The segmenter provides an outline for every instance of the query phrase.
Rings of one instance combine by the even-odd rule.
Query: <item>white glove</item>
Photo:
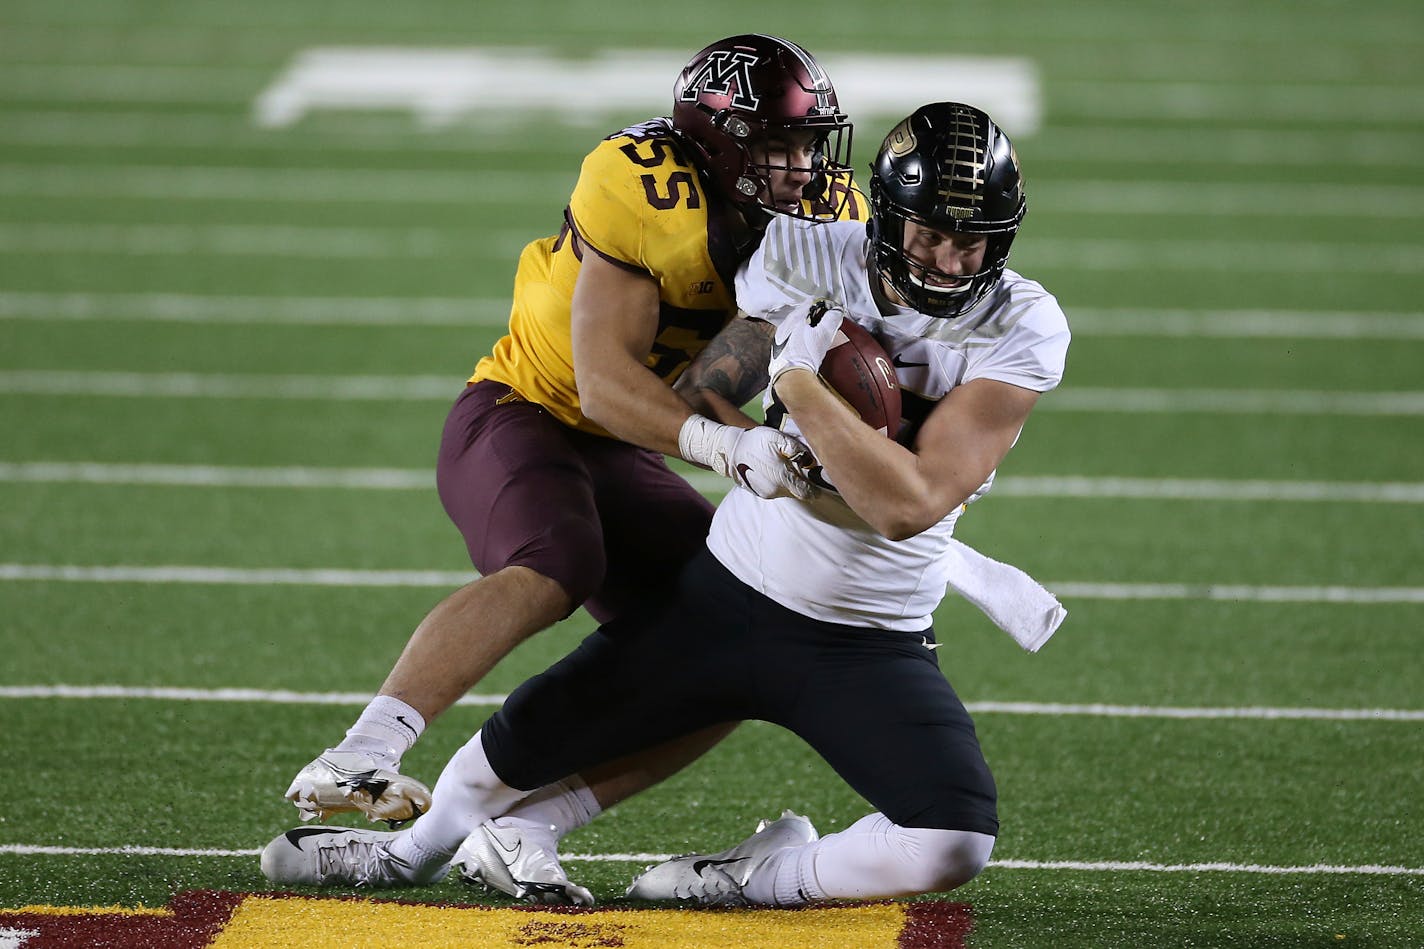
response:
[[[804,444],[792,437],[767,426],[745,429],[719,423],[695,413],[685,421],[679,433],[679,451],[684,460],[705,466],[723,476],[728,477],[765,499],[788,497],[806,500],[816,495],[817,489],[792,461],[809,451]]]
[[[819,300],[810,305],[806,313],[789,316],[778,327],[771,349],[771,359],[768,367],[770,381],[773,386],[779,375],[788,370],[796,368],[818,371],[840,328],[844,313],[842,309],[829,301]]]

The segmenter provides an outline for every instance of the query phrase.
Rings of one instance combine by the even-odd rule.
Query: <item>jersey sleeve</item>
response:
[[[844,302],[847,293],[844,256],[849,240],[864,236],[864,226],[855,221],[815,224],[777,216],[769,225],[759,247],[739,271],[736,280],[737,307],[751,316],[777,323],[787,314],[819,299]]]
[[[569,204],[569,212],[579,240],[604,258],[630,269],[650,271],[645,255],[648,204],[638,177],[632,173],[629,160],[613,140],[603,142],[585,158]]]
[[[994,379],[1039,392],[1046,392],[1056,387],[1063,378],[1070,335],[1067,321],[1058,303],[1051,295],[1039,288],[1028,300],[1015,301],[1014,308],[1024,308],[1000,339],[993,345],[969,348],[963,382],[978,378]]]

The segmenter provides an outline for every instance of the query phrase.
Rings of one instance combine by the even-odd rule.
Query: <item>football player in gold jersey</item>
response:
[[[679,457],[733,479],[762,497],[805,496],[813,489],[790,460],[802,448],[795,440],[744,415],[739,408],[765,383],[765,364],[741,368],[734,336],[718,341],[719,358],[678,380],[736,314],[734,271],[756,248],[771,214],[817,221],[866,217],[864,199],[849,180],[850,127],[826,73],[803,48],[780,38],[752,34],[721,39],[693,57],[675,83],[672,115],[621,130],[587,155],[558,234],[527,245],[518,262],[508,334],[480,361],[447,418],[437,468],[439,494],[482,576],[448,596],[422,620],[379,692],[340,742],[299,771],[285,795],[310,819],[352,809],[395,824],[419,816],[430,801],[425,785],[399,773],[400,760],[426,727],[523,640],[584,606],[601,623],[648,602],[704,544],[712,505],[665,465],[662,455]],[[577,823],[685,765],[727,733],[719,728],[582,777],[574,776],[531,799],[529,827],[539,825],[537,806],[574,808]],[[494,866],[483,881],[523,898],[549,902],[592,901],[559,868],[549,839],[546,858]]]

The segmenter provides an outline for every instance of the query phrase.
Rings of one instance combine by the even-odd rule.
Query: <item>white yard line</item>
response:
[[[1285,866],[1220,862],[1188,864],[1168,864],[1137,861],[1049,861],[1006,859],[989,861],[988,867],[1009,870],[1036,870],[1090,872],[1231,873],[1270,875],[1347,875],[1424,876],[1424,867],[1324,864]],[[37,856],[147,856],[253,858],[260,854],[260,849],[172,848],[133,845],[109,848],[18,844],[2,844],[0,855]],[[651,853],[616,853],[590,854],[560,854],[564,862],[653,863],[670,859],[675,855]]]
[[[110,294],[22,292],[0,292],[0,318],[48,321],[148,321],[152,322],[321,325],[375,325],[398,326],[433,325],[501,327],[507,325],[510,312],[509,298],[392,297],[296,297],[218,296],[165,293],[122,293]]]
[[[1398,483],[1289,481],[1106,477],[1005,476],[995,480],[994,491],[999,496],[1015,496],[1173,500],[1201,500],[1326,502],[1424,503],[1424,483]]]
[[[449,588],[464,585],[475,577],[474,571],[406,570],[369,570],[338,568],[247,568],[181,565],[140,566],[136,565],[89,566],[15,563],[0,563],[0,581],[25,582],[128,583],[154,584],[271,585]],[[1043,584],[1063,599],[1128,600],[1202,600],[1260,602],[1387,604],[1424,604],[1424,587],[1264,586],[1171,583],[1102,583],[1065,581]]]
[[[315,297],[199,295],[175,293],[109,293],[0,291],[0,319],[51,321],[123,321],[300,325],[394,325],[506,326],[511,303],[507,297],[466,298],[448,297]],[[1424,312],[1202,310],[1075,306],[1068,313],[1075,335],[1210,338],[1382,339],[1391,341],[1424,339]]]
[[[434,489],[434,472],[430,469],[286,467],[244,467],[154,464],[119,464],[88,462],[0,462],[0,483],[64,483],[145,486],[165,486],[426,491]],[[1124,499],[1391,503],[1424,504],[1424,483],[1382,482],[1338,482],[1062,476],[1004,476],[995,480],[995,497],[1058,497]],[[731,482],[705,472],[684,472],[684,477],[706,494],[725,494]]]
[[[1318,390],[1121,388],[1113,387],[1082,387],[1067,385],[1044,398],[1039,404],[1040,410],[1052,412],[1257,414],[1384,416],[1414,416],[1424,414],[1424,391],[1351,392]]]
[[[1043,584],[1063,599],[1124,600],[1192,600],[1289,603],[1411,604],[1424,603],[1424,588],[1418,587],[1278,586],[1220,585],[1216,584],[1051,582]]]
[[[1317,123],[1365,123],[1384,126],[1417,127],[1424,115],[1424,97],[1419,86],[1411,83],[1371,84],[1308,82],[1219,83],[1186,81],[1110,81],[1070,80],[1054,81],[1052,117],[1056,120],[1083,117],[1095,121],[1115,119],[1215,121],[1246,124],[1262,121],[1302,120]]]
[[[1337,184],[1268,182],[1240,183],[1233,182],[1109,181],[1048,179],[1036,178],[1033,184],[1033,213],[1195,216],[1225,217],[1396,218],[1417,218],[1424,214],[1424,189],[1410,186],[1367,186],[1343,190]]]
[[[286,399],[412,401],[453,402],[466,381],[458,375],[349,376],[115,372],[95,372],[0,370],[0,393],[60,396],[77,395],[148,398]]]
[[[493,203],[523,203],[539,199],[558,200],[572,189],[576,175],[569,173],[481,169],[474,171],[383,169],[110,165],[99,166],[18,164],[0,164],[0,193],[19,197],[112,198],[173,201],[206,200],[275,202],[412,203],[460,204]],[[1390,189],[1374,198],[1363,194],[1359,214],[1366,214],[1376,204],[1382,215],[1402,215],[1416,198]]]
[[[228,224],[179,224],[35,221],[0,221],[0,254],[86,254],[115,256],[294,257],[309,259],[412,259],[507,260],[529,240],[545,235],[537,221],[522,228],[332,226]],[[1424,269],[1424,244],[1399,242],[1351,243],[1294,240],[1248,241],[1214,239],[1172,240],[1038,238],[1022,249],[1024,271],[1034,273],[1046,268],[1113,272],[1264,273],[1329,273],[1415,276]]]
[[[1415,867],[1376,865],[1335,865],[1319,864],[1299,866],[1280,866],[1227,863],[1167,864],[1133,861],[1065,861],[991,860],[988,866],[1004,869],[1057,870],[1093,872],[1240,873],[1274,875],[1350,875],[1424,876],[1424,867]]]
[[[0,463],[0,482],[116,484],[123,485],[160,485],[214,487],[315,488],[344,488],[370,490],[433,490],[436,484],[433,469],[279,467],[263,468],[148,464],[58,463]],[[708,480],[726,481],[718,476],[709,476]]]
[[[1197,338],[1283,338],[1352,340],[1375,339],[1399,341],[1424,339],[1424,312],[1371,312],[1232,310],[1208,310],[1071,307],[1068,316],[1074,335]],[[0,295],[0,313],[5,301]]]
[[[529,240],[542,236],[536,223],[522,229],[466,228],[424,226],[408,227],[221,224],[78,223],[72,222],[0,222],[0,254],[83,254],[125,256],[270,257],[326,260],[503,259],[513,256]]]
[[[1032,275],[1046,268],[1105,272],[1220,273],[1336,273],[1416,276],[1424,267],[1424,244],[1396,242],[1388,243],[1352,243],[1345,252],[1327,242],[1298,240],[1248,241],[1225,239],[1137,239],[1093,238],[1077,239],[1036,237],[1015,250],[1015,268]]]
[[[21,197],[222,201],[435,204],[521,203],[539,199],[558,200],[573,187],[572,173],[482,169],[477,171],[167,165],[73,165],[0,163],[0,194]],[[1401,185],[1360,185],[1346,191],[1331,183],[1267,183],[1067,180],[1038,178],[1035,182],[1034,213],[1280,217],[1416,218],[1424,215],[1424,188]]]
[[[419,375],[382,376],[119,372],[51,370],[4,370],[0,372],[0,393],[55,396],[162,398],[281,399],[415,401],[452,402],[465,381],[459,376]],[[1355,392],[1300,390],[1080,387],[1065,386],[1040,402],[1042,412],[1264,414],[1380,416],[1424,416],[1424,391],[1385,392]]]
[[[1371,708],[1217,707],[1134,706],[1095,703],[1085,704],[981,701],[964,703],[971,713],[1053,717],[1068,716],[1119,718],[1157,718],[1179,720],[1216,720],[1220,719],[1318,721],[1424,722],[1424,710]],[[108,699],[300,705],[364,706],[370,699],[370,693],[339,693],[230,688],[141,687],[110,685],[0,685],[0,700],[55,699],[91,700]],[[497,707],[505,703],[506,694],[468,694],[457,701],[458,706]]]
[[[27,109],[11,112],[0,126],[0,144],[61,147],[102,150],[109,159],[117,149],[136,148],[151,151],[155,141],[174,146],[227,150],[238,144],[244,149],[340,152],[506,152],[521,154],[528,148],[528,124],[506,118],[437,129],[418,127],[407,118],[356,112],[329,116],[320,133],[305,129],[301,135],[255,129],[242,118],[199,111],[106,111],[102,113]],[[1287,129],[1267,126],[1212,130],[1213,148],[1202,148],[1199,130],[1187,127],[1049,126],[1037,145],[1056,161],[1090,161],[1100,166],[1106,157],[1123,163],[1233,165],[1356,167],[1413,167],[1424,138],[1411,129],[1356,129],[1343,139],[1335,128]],[[599,127],[571,140],[572,163],[608,129]]]
[[[1217,720],[1221,719],[1323,721],[1397,721],[1424,722],[1424,710],[1295,708],[1281,707],[1203,707],[1129,706],[1106,704],[1078,704],[980,701],[964,703],[974,714],[999,714],[1041,716],[1077,716],[1119,718],[1159,718],[1183,720]]]
[[[30,110],[11,112],[0,126],[0,144],[101,150],[109,159],[117,149],[136,148],[150,153],[156,141],[175,147],[228,151],[235,147],[273,152],[370,153],[528,153],[529,124],[502,122],[435,130],[415,126],[408,117],[350,113],[335,123],[327,123],[321,133],[305,130],[300,135],[253,128],[244,116],[198,111],[105,111],[101,113]],[[1385,131],[1368,153],[1359,156],[1360,163],[1398,162],[1400,149],[1407,149],[1407,142]],[[570,167],[610,129],[572,140],[582,148],[570,156]]]
[[[475,571],[399,570],[364,570],[333,568],[296,569],[268,568],[235,568],[175,565],[167,566],[103,566],[97,567],[0,563],[0,581],[235,585],[239,586],[284,585],[320,586],[450,588],[462,586],[477,577]]]
[[[1188,126],[1134,127],[1120,125],[1051,125],[1034,145],[1037,153],[1056,162],[1074,161],[1091,162],[1099,168],[1109,158],[1117,162],[1157,165],[1162,163],[1207,165],[1214,169],[1232,165],[1294,166],[1355,167],[1405,167],[1409,154],[1417,154],[1424,145],[1424,136],[1414,129],[1358,129],[1343,137],[1333,125],[1315,129],[1291,129],[1275,127],[1212,128],[1210,148],[1202,148],[1202,130]],[[16,115],[16,134],[24,134],[33,125],[32,135],[38,135],[60,124],[51,139],[73,124],[73,118],[63,112],[48,118],[31,114]],[[115,123],[114,138],[125,140],[134,122],[154,121],[150,115],[134,113],[127,128]],[[174,134],[181,134],[186,126],[174,127]],[[83,130],[75,128],[73,138],[78,139]]]

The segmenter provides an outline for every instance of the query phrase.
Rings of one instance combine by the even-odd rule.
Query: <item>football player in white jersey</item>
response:
[[[664,452],[742,480],[768,495],[814,490],[789,460],[802,446],[737,411],[765,384],[763,355],[749,387],[724,374],[721,391],[690,385],[687,400],[672,389],[698,355],[737,314],[732,281],[773,216],[865,219],[866,204],[847,167],[852,131],[829,78],[810,53],[792,41],[759,33],[722,38],[694,55],[675,82],[670,113],[610,134],[586,156],[558,231],[525,246],[515,276],[509,330],[477,364],[447,415],[435,476],[444,509],[462,535],[479,576],[438,603],[420,623],[378,692],[340,740],[302,767],[284,792],[308,820],[352,810],[395,823],[418,817],[430,802],[428,788],[399,765],[427,727],[520,642],[581,606],[600,623],[645,606],[650,594],[669,591],[682,565],[703,548],[714,505],[662,461]],[[571,812],[585,819],[701,753],[727,731],[721,728],[645,754],[639,761],[585,775],[561,775],[549,816],[537,798],[479,832],[482,849],[502,853],[505,833],[525,836]],[[569,884],[552,861],[493,862],[481,880],[522,898],[550,902],[589,902],[588,892]],[[728,397],[713,407],[715,390]]]
[[[969,502],[983,495],[1039,396],[1060,382],[1069,338],[1064,314],[1043,287],[1004,268],[1025,208],[1019,165],[1008,138],[982,110],[956,103],[936,103],[917,110],[887,136],[873,164],[871,222],[809,225],[777,220],[735,281],[746,334],[763,338],[770,352],[768,411],[809,445],[827,478],[816,499],[765,499],[736,487],[716,512],[706,550],[682,571],[673,599],[644,616],[627,615],[591,634],[575,652],[524,684],[451,761],[434,789],[432,810],[398,835],[342,828],[303,828],[274,839],[262,853],[263,872],[280,883],[395,886],[437,880],[471,829],[563,775],[720,723],[761,718],[801,735],[876,810],[844,831],[820,838],[808,820],[788,812],[727,852],[677,858],[635,879],[629,897],[791,907],[833,898],[883,898],[953,889],[973,878],[988,861],[998,829],[996,790],[969,715],[938,667],[931,615],[955,579],[947,556],[954,524]],[[870,329],[893,358],[904,397],[904,420],[894,440],[868,427],[820,381],[816,371],[844,319]]]

